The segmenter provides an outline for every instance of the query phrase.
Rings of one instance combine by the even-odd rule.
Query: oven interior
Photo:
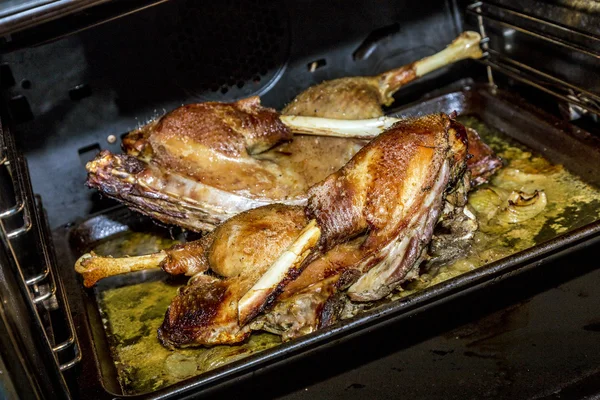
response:
[[[44,12],[48,4],[33,4],[30,9],[18,10],[8,4],[0,19],[3,36],[0,45],[0,86],[2,90],[2,131],[0,135],[0,201],[2,289],[0,295],[11,303],[3,308],[2,360],[19,358],[21,373],[11,373],[15,389],[41,397],[69,397],[78,391],[80,374],[111,374],[85,357],[91,352],[102,353],[104,347],[80,341],[77,332],[94,330],[81,315],[88,312],[84,298],[62,244],[66,231],[96,216],[121,210],[119,204],[85,187],[85,164],[104,148],[119,154],[122,135],[182,104],[207,101],[231,101],[256,94],[265,105],[279,110],[303,89],[328,79],[346,76],[373,75],[438,52],[463,30],[474,30],[482,34],[483,59],[462,61],[414,81],[398,92],[390,111],[450,93],[485,87],[486,93],[506,93],[519,98],[511,112],[538,112],[574,138],[567,153],[580,144],[586,160],[578,165],[578,173],[597,184],[598,148],[585,145],[598,141],[600,104],[600,79],[596,76],[600,63],[600,3],[565,0],[527,1],[500,0],[477,2],[458,0],[409,2],[397,0],[376,1],[235,1],[205,2],[173,0],[117,2],[105,1],[54,2],[78,5]],[[560,147],[561,138],[549,134],[550,148]],[[35,365],[46,365],[47,374],[36,373]],[[121,392],[117,386],[107,388],[104,395]],[[120,228],[99,224],[96,231]]]

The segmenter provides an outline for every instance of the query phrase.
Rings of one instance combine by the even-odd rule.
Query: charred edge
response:
[[[455,132],[456,139],[461,141],[467,148],[468,150],[468,137],[466,129],[463,125],[456,121],[455,122],[456,114],[455,110],[450,116],[450,129],[453,129]]]
[[[357,281],[361,274],[357,269],[350,269],[342,272],[336,282],[333,284],[332,293],[317,312],[318,318],[317,329],[319,329],[332,325],[340,320],[341,314],[348,299],[347,295],[343,291]]]
[[[346,294],[341,292],[335,292],[321,305],[317,311],[317,315],[319,315],[317,325],[317,329],[321,329],[334,324],[339,321],[342,312],[346,301]]]
[[[122,162],[122,168],[127,172],[133,175],[135,175],[145,170],[146,166],[145,163],[144,163],[136,158],[132,157],[126,157]]]
[[[342,272],[340,277],[336,284],[336,290],[345,290],[353,284],[360,278],[361,274],[357,269],[350,269]]]
[[[380,77],[380,82],[382,82],[388,86],[385,92],[385,96],[391,96],[397,91],[404,85],[412,81],[417,77],[416,73],[415,62],[412,63],[393,70],[383,73]],[[387,99],[384,101],[384,105],[390,105],[393,101],[393,99]]]
[[[165,318],[162,324],[158,329],[157,334],[158,339],[164,346],[172,349],[176,347],[183,347],[187,345],[194,344],[197,340],[200,332],[212,322],[217,313],[226,293],[226,286],[218,284],[208,284],[210,285],[194,286],[185,288],[181,293],[177,295],[165,313]],[[193,302],[193,309],[184,308]],[[175,320],[171,323],[172,313]]]

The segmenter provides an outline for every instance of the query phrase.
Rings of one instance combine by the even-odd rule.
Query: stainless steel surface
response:
[[[48,398],[67,399],[69,393],[66,382],[57,365],[56,355],[49,346],[48,333],[42,321],[40,310],[30,299],[31,293],[30,288],[26,286],[13,250],[4,232],[3,224],[0,220],[0,350],[3,359],[11,361],[9,375],[12,382],[23,399],[41,399]]]
[[[90,7],[110,1],[111,0],[40,0],[18,1],[5,1],[0,1],[0,35],[8,35],[66,15],[80,11]]]
[[[19,167],[14,143],[9,135],[0,134],[0,166],[3,170],[2,178],[3,176],[2,188],[4,196],[8,197],[2,200],[7,204],[0,204],[0,220],[12,218],[18,214],[22,217],[22,226],[14,227],[7,231],[8,238],[15,238],[28,231],[31,226],[29,217],[25,208],[25,200],[23,196],[23,187],[24,183],[17,171]],[[12,195],[14,196],[13,201],[7,199]]]
[[[9,255],[17,269],[16,274],[27,290],[28,299],[31,303],[31,309],[35,310],[35,321],[44,333],[44,340],[54,356],[58,369],[64,371],[74,366],[81,358],[78,342],[68,302],[64,298],[64,291],[54,272],[53,257],[48,241],[49,237],[44,219],[43,221],[41,204],[37,204],[32,189],[25,159],[17,153],[10,130],[5,127],[0,132],[1,154],[5,154],[4,162],[0,167],[7,168],[9,173],[2,175],[9,182],[0,182],[5,187],[3,201],[10,205],[7,193],[12,193],[14,197],[13,206],[7,209],[7,204],[0,204],[0,208],[5,209],[0,215],[0,234],[6,242],[9,249]],[[57,337],[51,325],[57,321],[65,327],[66,333],[58,336],[62,339],[57,343]],[[66,350],[72,353],[70,359]]]

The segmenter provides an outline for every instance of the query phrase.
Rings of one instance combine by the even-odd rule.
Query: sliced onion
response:
[[[468,202],[470,206],[474,209],[478,216],[487,220],[493,217],[497,213],[499,208],[502,204],[503,200],[506,195],[503,196],[502,189],[489,187],[484,187],[470,194]]]
[[[508,205],[499,211],[494,218],[494,220],[501,224],[513,224],[523,222],[536,216],[543,211],[547,204],[547,198],[545,192],[536,190],[532,195],[523,192],[515,191],[512,192],[507,199]]]
[[[546,175],[532,171],[525,171],[515,168],[507,167],[499,172],[494,178],[493,180],[495,184],[500,184],[505,187],[515,190],[521,190],[530,191],[535,190],[536,187],[540,187],[548,178]]]

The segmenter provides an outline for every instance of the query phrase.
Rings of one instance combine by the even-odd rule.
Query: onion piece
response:
[[[469,205],[474,209],[480,219],[481,218],[487,220],[491,219],[498,211],[500,206],[502,205],[508,193],[503,193],[503,189],[496,188],[490,186],[477,190],[469,195]]]
[[[521,192],[513,191],[507,200],[508,202],[508,206],[500,210],[493,219],[500,224],[511,224],[520,223],[530,219],[536,216],[543,211],[547,204],[547,198],[545,192],[536,190],[532,195]]]

